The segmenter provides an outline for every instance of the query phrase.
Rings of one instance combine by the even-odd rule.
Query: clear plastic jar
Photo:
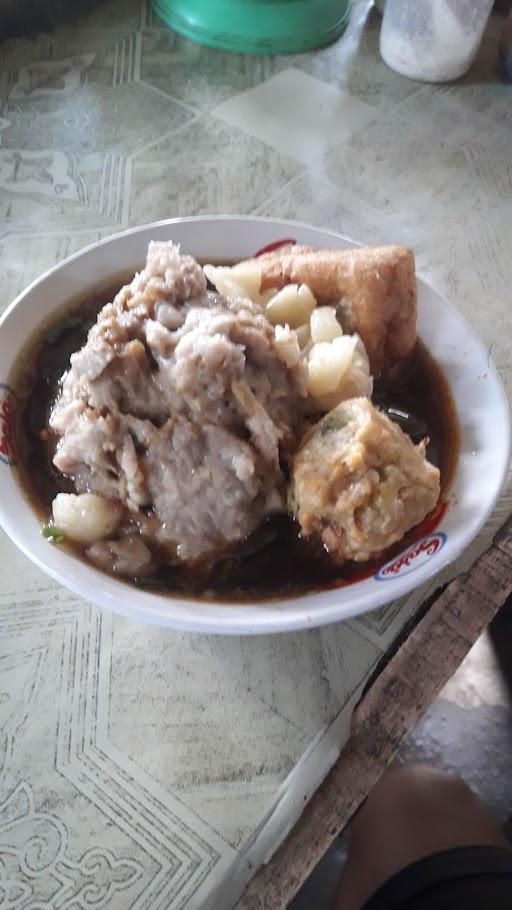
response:
[[[380,38],[380,52],[383,59],[391,68],[408,77],[429,82],[447,82],[459,78],[467,72],[477,53],[493,4],[493,0],[386,0]]]

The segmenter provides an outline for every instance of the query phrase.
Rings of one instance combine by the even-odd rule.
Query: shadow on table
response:
[[[489,634],[500,670],[512,702],[512,597],[509,597],[506,603],[495,617],[489,628]],[[512,814],[504,826],[504,832],[512,844]]]
[[[346,860],[347,844],[347,835],[338,838],[320,861],[298,894],[290,904],[288,910],[328,910],[331,904],[335,890]]]
[[[74,0],[70,3],[59,0],[3,0],[0,4],[0,44],[3,39],[20,37],[26,35],[32,36],[39,32],[49,32],[59,25],[64,24],[72,25],[78,17],[94,9],[103,0]]]
[[[489,634],[504,682],[507,688],[512,702],[512,595],[498,613],[492,622],[489,627]]]

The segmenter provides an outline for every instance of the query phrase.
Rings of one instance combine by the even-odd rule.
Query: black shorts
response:
[[[386,881],[363,906],[362,910],[512,910],[512,851],[505,848],[485,846],[454,848],[428,856],[403,869]]]

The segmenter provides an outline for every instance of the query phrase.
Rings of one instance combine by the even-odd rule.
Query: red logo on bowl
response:
[[[255,258],[275,251],[283,246],[294,245],[296,244],[296,240],[292,238],[285,238],[272,242],[265,246],[260,249],[254,254]]]
[[[415,570],[429,561],[441,550],[446,542],[447,536],[442,532],[430,534],[413,544],[398,556],[381,567],[374,576],[377,581],[384,581],[403,576]]]
[[[0,464],[13,465],[12,425],[13,415],[13,400],[14,396],[10,387],[4,383],[0,383]]]

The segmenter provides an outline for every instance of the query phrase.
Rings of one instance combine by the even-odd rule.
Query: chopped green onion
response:
[[[162,586],[160,579],[153,577],[142,577],[136,576],[133,580],[135,585],[141,588],[156,589],[160,589]]]
[[[43,537],[53,544],[59,544],[63,542],[67,538],[64,532],[54,525],[48,524],[42,527],[41,532]]]
[[[340,420],[333,417],[329,417],[322,420],[320,424],[321,434],[323,436],[336,431],[341,428],[341,424]]]

